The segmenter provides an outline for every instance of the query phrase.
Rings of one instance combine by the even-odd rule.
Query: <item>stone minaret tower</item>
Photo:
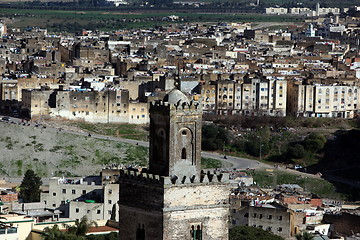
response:
[[[199,178],[201,169],[201,132],[202,110],[198,102],[190,101],[186,95],[177,89],[173,89],[164,97],[163,101],[152,103],[150,107],[150,148],[149,173],[156,174],[163,176],[168,176],[174,179],[183,180],[184,177],[190,178],[195,177]]]
[[[207,240],[228,240],[229,200],[229,174],[221,174],[214,172],[201,172],[201,127],[202,109],[199,103],[191,100],[182,92],[175,88],[166,94],[162,100],[152,102],[150,106],[150,145],[149,168],[146,172],[142,172],[126,170],[121,172],[119,177],[120,191],[119,196],[120,240],[182,240],[186,239]]]

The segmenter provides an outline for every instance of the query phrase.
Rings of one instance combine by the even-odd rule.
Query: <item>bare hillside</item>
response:
[[[32,169],[42,177],[61,176],[82,176],[94,174],[98,174],[103,166],[113,164],[146,164],[148,153],[146,147],[128,145],[128,144],[99,139],[67,133],[53,128],[44,128],[0,122],[0,176],[7,177],[21,177],[27,169]]]

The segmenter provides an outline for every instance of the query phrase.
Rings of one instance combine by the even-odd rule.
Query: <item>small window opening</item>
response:
[[[201,225],[197,225],[196,229],[194,225],[191,226],[191,231],[190,231],[192,239],[193,240],[202,240],[202,230],[200,226]]]
[[[186,154],[186,150],[184,147],[182,150],[181,157],[182,159],[186,159],[187,158]]]
[[[145,233],[144,224],[142,224],[142,228],[140,224],[141,223],[139,223],[136,234],[136,240],[145,240]]]

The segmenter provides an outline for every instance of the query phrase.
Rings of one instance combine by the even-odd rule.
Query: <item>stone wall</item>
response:
[[[162,177],[157,175],[127,171],[121,171],[119,180],[120,184],[120,229],[121,239],[134,239],[138,228],[145,231],[145,239],[186,239],[190,238],[191,226],[198,227],[202,230],[203,239],[228,239],[229,197],[229,183],[228,175],[205,174],[196,182],[176,180],[173,180],[169,177]]]

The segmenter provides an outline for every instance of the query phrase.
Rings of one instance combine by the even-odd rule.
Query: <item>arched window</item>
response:
[[[197,225],[196,229],[193,224],[191,227],[190,234],[191,232],[191,239],[194,240],[202,240],[202,230],[200,225]]]
[[[187,149],[183,148],[181,154],[181,159],[186,159],[187,158],[186,154],[186,150]]]

